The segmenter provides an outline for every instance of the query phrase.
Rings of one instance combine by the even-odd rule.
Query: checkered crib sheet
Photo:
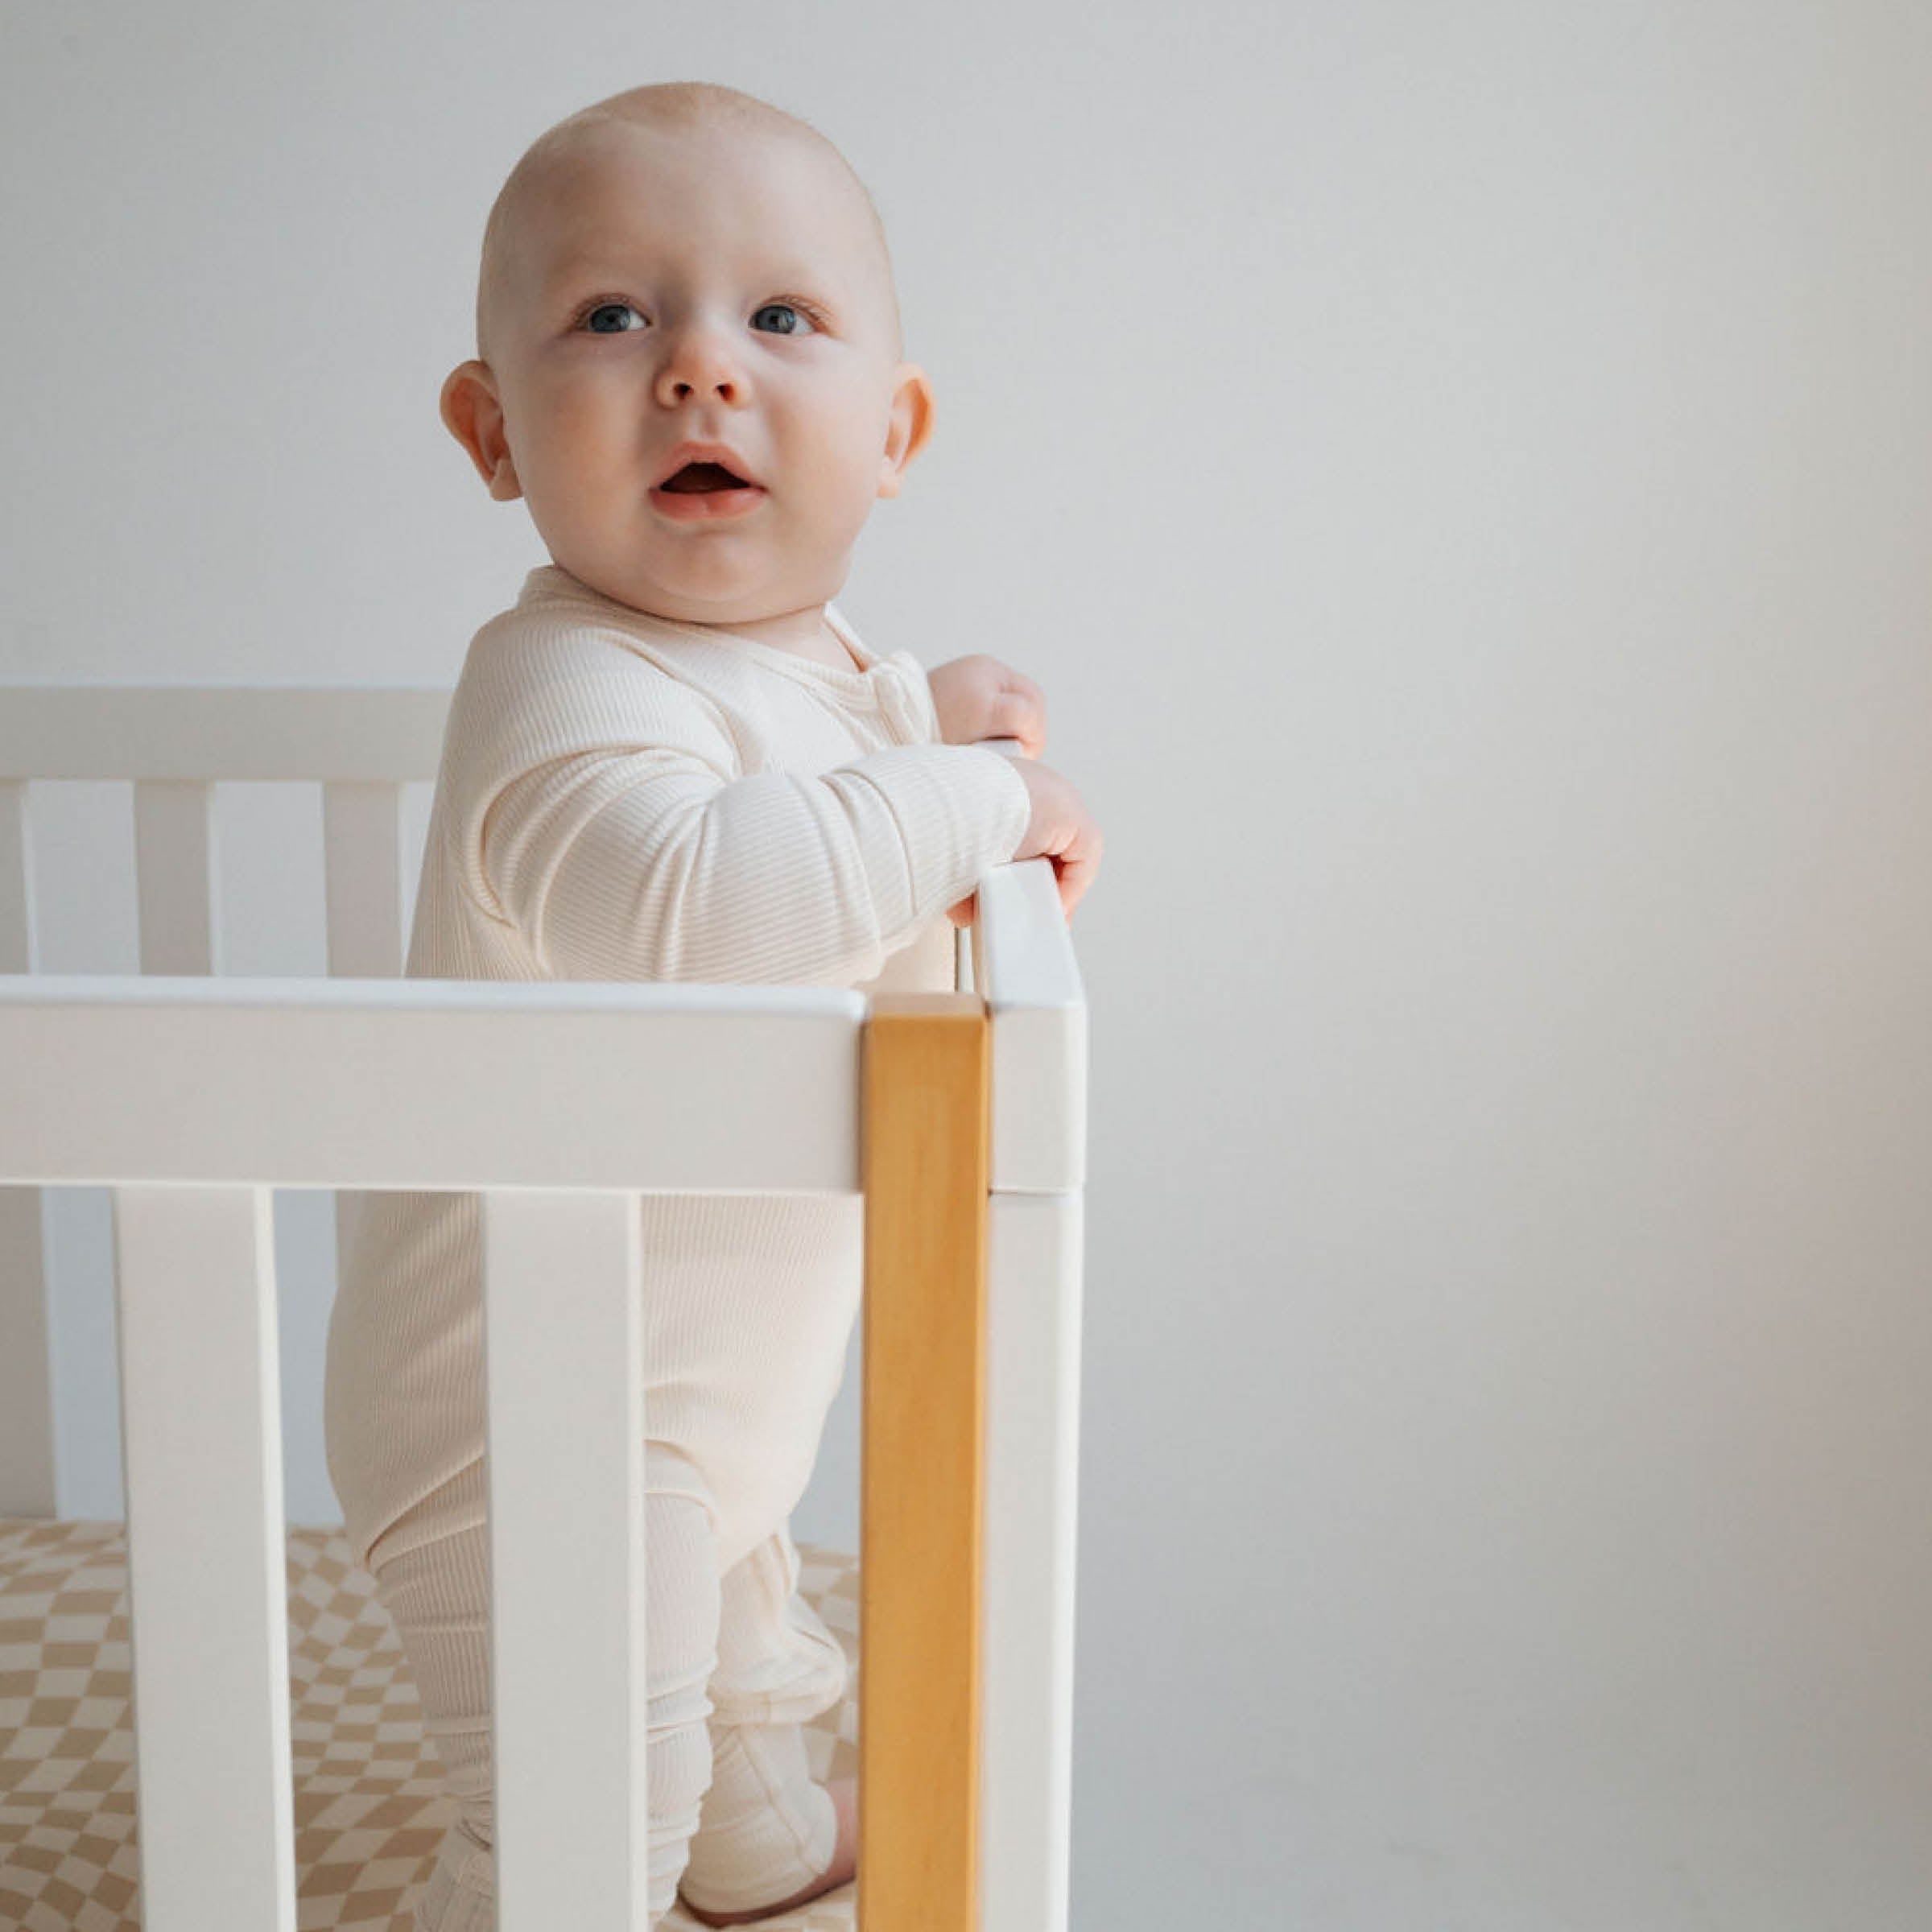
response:
[[[0,1519],[0,1926],[8,1932],[137,1932],[139,1919],[134,1740],[124,1530],[119,1523]],[[355,1927],[370,1932],[411,1932],[411,1913],[452,1813],[394,1627],[339,1531],[295,1526],[287,1535],[295,1854],[299,1932]],[[820,1781],[857,1774],[857,1563],[854,1556],[801,1542],[801,1591],[841,1641],[851,1666],[847,1695],[807,1732],[810,1763]],[[774,1932],[852,1932],[857,1885],[847,1885],[796,1911],[760,1922]],[[665,1918],[666,1927],[699,1926],[678,1905]],[[219,1844],[219,1821],[209,1819],[210,1849]]]

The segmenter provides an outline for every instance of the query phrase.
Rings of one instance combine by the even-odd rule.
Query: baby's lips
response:
[[[673,489],[658,484],[648,491],[649,501],[655,514],[678,523],[702,526],[733,522],[748,515],[758,506],[767,493],[762,485],[749,484],[706,489]]]
[[[744,485],[761,489],[765,487],[747,464],[729,445],[689,440],[679,444],[669,454],[653,488],[660,489],[683,469],[692,464],[713,464],[729,472]]]

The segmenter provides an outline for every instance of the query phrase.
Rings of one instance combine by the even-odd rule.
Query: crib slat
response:
[[[141,971],[146,975],[213,975],[221,972],[219,879],[216,866],[215,788],[213,782],[142,779],[134,785]]]
[[[392,977],[400,974],[405,952],[402,808],[403,789],[400,784],[372,782],[325,782],[323,786],[328,972],[332,976]]]
[[[395,978],[402,973],[405,950],[402,786],[397,782],[324,781],[322,791],[328,975],[332,977]],[[338,1278],[352,1251],[356,1222],[362,1205],[352,1192],[337,1191],[333,1203]]]
[[[37,1187],[0,1187],[0,1516],[51,1518],[57,1509],[41,1191]],[[31,974],[37,969],[29,787],[23,779],[0,779],[0,974]]]
[[[28,785],[25,780],[0,778],[0,973],[22,974],[37,971],[38,948],[34,906],[34,867]]]
[[[492,1665],[497,1905],[501,1932],[543,1932],[564,1926],[646,1932],[649,1923],[645,1615],[643,1329],[640,1212],[635,1195],[578,1191],[488,1191],[482,1195],[488,1488],[493,1588]]]
[[[1066,1932],[1068,1909],[1083,1228],[1083,1195],[994,1193],[989,1201],[987,1476],[982,1643],[981,1926],[1003,1932]]]
[[[58,1508],[41,1189],[30,1187],[0,1187],[0,1517],[52,1518]]]
[[[922,1932],[1007,1932],[980,1912],[978,1834],[980,1735],[980,1631],[982,1552],[988,1026],[980,1000],[960,993],[873,994],[864,1051],[864,1243],[858,1913],[861,1926]]]
[[[295,1901],[281,1430],[270,1191],[258,1187],[125,1187],[114,1189],[116,1287],[133,1661],[143,1932],[295,1932]]]

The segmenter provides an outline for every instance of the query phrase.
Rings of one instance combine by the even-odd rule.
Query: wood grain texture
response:
[[[861,1565],[859,1923],[864,1932],[979,1932],[980,1608],[982,1568],[989,1035],[985,1003],[972,993],[875,994],[865,1033],[861,1151],[865,1203]]]

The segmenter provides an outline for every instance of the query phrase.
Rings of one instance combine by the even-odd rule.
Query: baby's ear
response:
[[[926,372],[916,364],[902,363],[894,371],[894,388],[886,446],[881,455],[877,497],[893,497],[900,493],[905,469],[931,438],[934,411],[932,387]]]
[[[494,375],[486,363],[472,359],[452,370],[443,386],[440,400],[440,417],[450,432],[465,448],[496,501],[512,501],[522,494],[504,433],[504,417],[497,394]]]

